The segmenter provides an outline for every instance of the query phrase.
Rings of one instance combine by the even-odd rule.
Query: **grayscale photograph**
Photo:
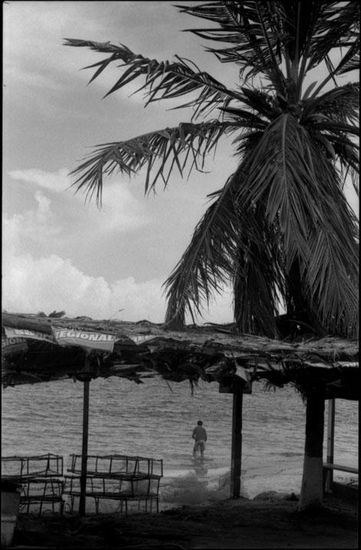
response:
[[[319,0],[40,1],[3,1],[3,99],[1,449],[1,548],[62,550],[95,549],[144,550],[311,548],[357,549],[359,540],[359,404],[361,383],[359,360],[359,80],[360,2]]]

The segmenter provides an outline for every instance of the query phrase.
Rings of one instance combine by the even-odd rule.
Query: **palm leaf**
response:
[[[145,77],[145,82],[137,91],[144,90],[147,95],[146,104],[159,100],[172,99],[178,98],[199,91],[199,96],[183,105],[185,107],[194,106],[196,115],[211,111],[219,105],[227,105],[229,101],[238,97],[237,93],[228,89],[209,74],[198,69],[194,71],[190,62],[176,55],[177,62],[160,62],[154,59],[150,59],[134,53],[124,45],[117,46],[110,43],[103,43],[67,38],[64,44],[68,46],[79,47],[87,47],[99,53],[108,53],[110,57],[84,68],[97,68],[89,82],[95,80],[110,64],[122,61],[122,65],[116,67],[127,67],[104,97],[113,93],[140,77]]]
[[[234,312],[239,330],[250,333],[261,333],[276,337],[277,329],[275,320],[278,298],[277,290],[284,290],[284,279],[281,267],[277,239],[272,240],[276,244],[264,246],[265,240],[272,232],[275,236],[275,229],[266,228],[264,214],[256,216],[249,209],[241,211],[234,198],[244,176],[243,167],[240,166],[221,191],[212,195],[215,199],[198,224],[188,247],[171,275],[165,283],[168,303],[166,321],[168,327],[179,328],[183,325],[187,311],[194,318],[195,313],[202,314],[201,304],[208,303],[215,293],[219,293],[227,282],[233,281],[234,291]]]
[[[341,60],[336,69],[336,75],[343,75],[352,71],[359,70],[360,66],[360,42],[359,37],[350,47],[347,53]]]
[[[307,132],[299,125],[294,117],[285,114],[271,124],[263,135],[253,153],[243,187],[239,190],[238,199],[243,208],[263,201],[266,205],[265,214],[270,225],[277,221],[282,235],[282,240],[287,260],[285,265],[286,277],[294,262],[300,260],[303,278],[307,285],[310,303],[316,308],[323,323],[330,330],[337,331],[340,327],[335,320],[342,318],[347,331],[355,331],[355,310],[357,306],[357,294],[354,282],[357,273],[358,265],[355,243],[357,224],[341,191],[341,183],[335,180],[336,174],[325,154]],[[332,301],[326,299],[331,293],[335,296]]]
[[[181,5],[177,6],[181,12],[217,23],[218,27],[202,29],[187,29],[193,33],[208,40],[232,44],[232,47],[220,48],[208,48],[208,51],[213,53],[223,62],[231,62],[242,63],[242,75],[246,80],[261,72],[268,77],[275,86],[280,89],[284,86],[284,79],[279,67],[281,59],[274,53],[279,51],[279,35],[275,29],[274,20],[275,11],[270,3],[263,3],[249,1],[231,2],[213,1],[190,6]]]
[[[344,179],[349,171],[355,175],[359,173],[359,145],[353,136],[358,135],[357,125],[359,117],[359,85],[355,83],[349,83],[343,86],[338,86],[324,94],[314,98],[310,98],[305,101],[301,122],[311,132],[313,139],[319,142],[320,146],[328,156],[340,162],[344,175]],[[353,182],[356,192],[358,192],[358,182],[356,177],[352,177]]]
[[[178,328],[184,324],[185,315],[188,311],[193,318],[195,313],[201,314],[201,304],[205,301],[209,304],[210,297],[216,292],[220,292],[223,284],[230,280],[233,272],[233,264],[232,260],[236,247],[239,220],[234,209],[233,193],[237,180],[233,175],[219,193],[213,194],[213,201],[196,227],[190,243],[170,276],[165,283],[168,303],[165,321],[169,327]]]
[[[302,123],[307,125],[307,121],[312,117],[322,115],[330,121],[353,125],[352,131],[355,131],[355,125],[358,121],[359,109],[359,83],[349,83],[343,86],[338,86],[324,94],[314,98],[307,99],[304,103],[302,118]],[[318,120],[322,120],[321,116]],[[317,120],[317,118],[311,120]]]
[[[92,198],[95,194],[98,205],[101,203],[103,184],[103,176],[118,172],[132,175],[140,171],[143,167],[147,168],[145,183],[145,194],[154,188],[160,177],[166,187],[175,165],[182,177],[187,166],[190,173],[193,169],[202,170],[207,156],[216,146],[219,139],[228,130],[232,129],[232,124],[215,121],[197,124],[189,123],[182,123],[178,126],[148,133],[130,140],[99,145],[91,156],[74,170],[70,173],[77,178],[73,184],[77,189],[85,192],[87,198]]]
[[[275,2],[259,2],[255,0],[243,0],[242,2],[220,1],[200,3],[194,6],[178,5],[180,11],[199,18],[211,21],[216,27],[187,30],[207,40],[232,45],[220,48],[208,48],[223,62],[233,62],[241,65],[240,76],[246,79],[262,74],[269,78],[275,88],[282,94],[293,81],[293,102],[299,99],[305,74],[325,61],[330,76],[316,89],[314,95],[318,94],[320,90],[331,78],[357,68],[359,54],[357,21],[359,21],[359,5],[351,0],[342,4],[342,10],[339,2],[330,2],[326,0],[279,0]],[[330,52],[337,48],[343,48],[341,61],[334,68],[330,60]],[[288,82],[284,77],[282,66],[284,61]]]
[[[353,47],[354,42],[358,40],[358,31],[357,27],[359,20],[360,9],[358,3],[352,0],[344,2],[341,10],[339,2],[329,2],[325,0],[317,2],[320,6],[319,14],[312,38],[312,47],[309,58],[308,69],[315,67],[321,63],[329,54],[334,49]],[[343,63],[341,58],[339,65]]]
[[[280,251],[277,224],[267,225],[263,208],[243,208],[238,207],[241,228],[239,233],[238,252],[235,263],[233,287],[234,291],[234,313],[238,329],[245,333],[262,334],[271,337],[278,337],[278,332],[276,322],[276,318],[279,307],[279,297],[285,295],[285,284]]]
[[[356,64],[359,57],[359,30],[358,26],[359,22],[360,9],[358,3],[351,0],[351,1],[343,3],[341,10],[338,2],[322,2],[323,6],[322,15],[319,19],[313,35],[308,61],[307,70],[309,71],[318,66],[322,61],[326,61],[326,66],[329,72],[328,76],[318,84],[312,95],[314,97],[318,95],[320,91],[332,78],[334,81],[336,76],[347,73],[351,70],[358,68]],[[337,49],[341,54],[341,58],[338,62],[336,67],[329,63],[329,55],[331,51]]]

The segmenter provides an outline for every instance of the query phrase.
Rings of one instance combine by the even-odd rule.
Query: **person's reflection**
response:
[[[200,459],[195,462],[194,467],[195,472],[198,477],[203,477],[207,475],[208,473],[208,468],[203,460]]]

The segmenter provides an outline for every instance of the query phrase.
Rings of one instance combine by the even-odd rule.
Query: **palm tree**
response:
[[[178,107],[186,107],[193,112],[189,121],[124,141],[100,145],[73,173],[75,187],[101,203],[104,176],[117,171],[131,175],[146,167],[145,192],[153,191],[160,180],[167,186],[175,170],[181,174],[202,168],[207,157],[223,136],[232,136],[238,163],[235,171],[211,198],[211,203],[196,227],[190,243],[166,282],[168,304],[165,321],[170,328],[182,328],[186,314],[201,313],[201,306],[226,283],[231,283],[234,291],[234,318],[239,331],[279,337],[281,325],[277,320],[280,300],[284,303],[288,318],[318,334],[356,336],[358,324],[358,269],[357,220],[344,195],[345,178],[350,177],[357,190],[358,159],[357,124],[359,86],[355,83],[342,84],[339,79],[357,69],[359,64],[358,3],[354,1],[337,2],[326,0],[277,0],[273,2],[242,0],[187,3],[177,6],[181,12],[208,21],[206,27],[189,30],[211,44],[207,50],[222,63],[235,63],[239,69],[239,86],[232,90],[189,61],[178,56],[172,61],[159,61],[134,53],[125,46],[66,38],[65,44],[107,54],[106,58],[87,67],[95,70],[91,82],[113,63],[120,67],[120,75],[106,96],[135,80],[143,79],[139,90],[146,92],[146,103],[187,96]],[[311,415],[316,423],[324,408],[315,406]],[[306,443],[306,451],[319,460],[319,444],[316,451]]]

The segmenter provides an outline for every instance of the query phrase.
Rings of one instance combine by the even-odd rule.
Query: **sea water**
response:
[[[189,382],[170,383],[160,378],[147,380],[141,385],[128,380],[113,378],[92,380],[90,384],[89,435],[88,454],[120,454],[135,455],[164,459],[164,474],[160,488],[161,506],[201,503],[230,497],[229,485],[231,457],[232,395],[219,392],[217,383],[200,382],[192,392]],[[243,423],[241,495],[251,498],[264,491],[274,491],[299,493],[301,488],[304,447],[305,421],[305,405],[299,393],[290,386],[269,390],[261,383],[254,383],[252,393],[243,396]],[[27,456],[49,453],[63,455],[66,468],[71,454],[81,454],[82,433],[83,383],[70,380],[10,387],[2,391],[2,456]],[[336,403],[335,444],[335,463],[355,467],[358,463],[358,402],[338,399]],[[204,464],[195,463],[192,458],[193,441],[190,436],[198,420],[202,420],[208,434]],[[352,475],[344,472],[335,472],[335,479],[346,482],[352,481]],[[325,414],[325,447],[327,428],[327,400]]]

